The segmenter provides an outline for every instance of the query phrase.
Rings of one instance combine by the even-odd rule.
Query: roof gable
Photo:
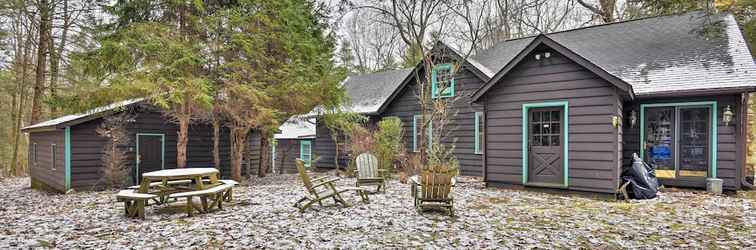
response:
[[[571,51],[632,86],[635,96],[644,97],[667,95],[678,95],[709,92],[714,93],[749,91],[756,89],[756,66],[747,44],[733,16],[729,14],[706,14],[700,11],[681,14],[647,18],[587,27],[548,34],[546,36]],[[477,54],[473,58],[498,73],[538,36],[505,41]],[[707,21],[720,34],[704,35],[702,31]]]
[[[493,76],[495,72],[481,63],[469,56],[465,57],[461,52],[439,40],[430,52],[430,53],[441,54],[444,56],[450,56],[454,58],[454,60],[461,62],[463,67],[471,71],[473,74],[484,82],[488,81]],[[403,80],[379,109],[377,113],[379,114],[384,112],[393,101],[409,83],[412,79],[417,79],[418,72],[423,68],[424,64],[423,62],[419,62],[411,71],[411,73]],[[439,51],[449,51],[452,53],[439,53]]]
[[[632,86],[622,80],[607,72],[600,67],[577,54],[573,52],[564,46],[554,41],[546,35],[541,34],[529,41],[531,42],[521,50],[499,71],[487,82],[472,95],[472,102],[476,101],[520,63],[527,56],[537,48],[542,45],[546,46],[552,49],[585,68],[622,90],[626,93],[628,97],[632,99],[634,96]]]

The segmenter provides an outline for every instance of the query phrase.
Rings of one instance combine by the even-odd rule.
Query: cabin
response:
[[[21,130],[29,136],[29,148],[28,152],[31,183],[33,188],[57,192],[66,192],[70,190],[90,190],[99,188],[102,171],[102,160],[106,143],[108,139],[99,135],[96,130],[103,122],[105,118],[126,112],[132,115],[125,126],[131,140],[123,149],[128,152],[126,162],[130,169],[129,183],[136,184],[142,173],[161,169],[176,168],[176,147],[178,126],[163,114],[161,110],[141,99],[133,99],[93,109],[81,114],[68,115],[25,127]],[[230,175],[230,144],[228,138],[230,132],[222,128],[220,146],[221,166],[214,166],[212,153],[213,145],[213,132],[211,124],[193,123],[189,129],[189,140],[187,148],[187,167],[220,167],[222,175]],[[244,166],[241,171],[246,172]]]
[[[704,188],[708,182],[721,180],[725,190],[736,190],[741,188],[745,170],[748,93],[756,90],[756,65],[733,15],[717,14],[707,17],[701,11],[685,14],[641,19],[541,35],[502,42],[482,53],[476,60],[496,73],[472,97],[472,101],[484,105],[484,180],[491,185],[517,185],[614,194],[619,186],[623,166],[630,166],[634,153],[656,167],[657,176],[665,186]],[[704,25],[715,25],[713,34],[702,33]]]
[[[457,97],[448,138],[442,139],[442,143],[455,143],[455,156],[460,162],[462,175],[482,176],[486,183],[493,186],[519,186],[600,193],[615,193],[620,185],[623,168],[630,165],[634,153],[655,166],[662,185],[703,189],[710,182],[722,182],[724,190],[739,190],[747,176],[745,168],[748,94],[756,89],[756,66],[747,44],[732,14],[689,13],[633,20],[503,41],[468,58],[441,41],[433,48],[434,64],[432,82],[449,81],[453,87],[434,96],[438,98]],[[405,147],[414,152],[419,138],[416,76],[422,77],[422,63],[413,68],[348,77],[343,86],[357,103],[355,111],[368,115],[372,123],[390,115],[399,117],[405,126]],[[333,166],[335,147],[326,128],[318,124],[316,154],[320,159],[318,166]],[[460,69],[449,79],[448,71],[451,63]]]
[[[400,69],[356,76],[350,76],[342,82],[342,87],[351,100],[349,103],[344,104],[343,110],[358,113],[368,117],[368,126],[374,126],[382,117],[380,113],[381,107],[386,101],[395,91],[405,78],[410,77],[411,69]],[[315,164],[317,168],[326,169],[336,169],[337,159],[339,168],[346,168],[350,158],[347,142],[334,142],[330,129],[324,124],[322,119],[318,119],[316,125],[316,134],[314,142]],[[337,143],[339,148],[337,154]]]
[[[301,159],[305,162],[305,167],[311,167],[314,160],[313,154],[314,144],[316,137],[314,119],[292,118],[279,127],[279,132],[274,135],[274,141],[271,148],[271,165],[270,170],[275,173],[283,174],[290,173],[298,173],[295,163],[295,159]]]

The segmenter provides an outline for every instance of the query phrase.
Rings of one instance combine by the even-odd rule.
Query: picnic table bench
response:
[[[117,200],[124,203],[126,214],[129,217],[133,217],[144,218],[144,210],[145,206],[149,205],[149,200],[155,200],[155,204],[166,204],[169,198],[176,200],[183,198],[187,198],[187,212],[190,217],[194,209],[203,212],[208,212],[210,208],[215,207],[222,209],[222,201],[231,201],[232,197],[232,188],[239,183],[232,180],[218,180],[219,170],[212,168],[185,168],[183,169],[172,169],[150,172],[142,174],[142,182],[138,185],[129,187],[129,189],[120,191],[116,196]],[[199,197],[202,204],[201,208],[192,203],[193,197]],[[212,200],[208,205],[208,198]]]

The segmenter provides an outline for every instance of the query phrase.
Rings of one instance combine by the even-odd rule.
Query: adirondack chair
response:
[[[359,187],[366,185],[373,185],[377,187],[375,192],[385,192],[385,185],[386,181],[384,177],[385,169],[379,169],[378,165],[378,161],[376,157],[369,153],[361,153],[356,159],[356,164],[358,172],[357,177],[356,186]]]
[[[453,205],[452,188],[455,184],[455,180],[452,175],[441,173],[421,173],[420,175],[413,178],[414,185],[420,186],[415,195],[415,205],[418,209],[421,212],[430,207],[440,207],[448,210],[450,216],[454,216]]]
[[[357,192],[365,203],[369,202],[367,194],[365,190],[361,188],[349,187],[338,190],[333,182],[340,180],[340,178],[321,177],[313,179],[307,174],[304,163],[301,159],[296,159],[296,164],[299,174],[307,193],[304,197],[300,199],[295,203],[294,207],[298,208],[300,212],[304,212],[308,208],[315,203],[317,203],[321,206],[323,206],[323,200],[333,199],[336,204],[340,204],[346,207],[348,205],[341,196],[341,193],[349,191],[353,191]]]

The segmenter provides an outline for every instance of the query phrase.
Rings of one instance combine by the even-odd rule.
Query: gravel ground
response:
[[[484,187],[478,179],[464,177],[455,189],[455,217],[451,218],[440,212],[419,214],[414,210],[407,185],[392,181],[386,194],[370,195],[371,203],[363,205],[355,194],[346,197],[352,206],[345,208],[335,206],[330,202],[324,207],[315,206],[305,213],[299,213],[292,205],[303,193],[303,188],[294,174],[251,180],[234,190],[234,201],[222,210],[187,218],[182,209],[182,203],[148,207],[146,221],[123,218],[121,204],[115,202],[115,191],[91,192],[77,192],[65,195],[57,195],[31,190],[27,178],[6,179],[0,182],[0,249],[35,248],[108,248],[112,249],[139,248],[351,248],[367,249],[382,248],[586,248],[597,249],[634,248],[747,248],[756,246],[756,192],[741,192],[732,196],[715,196],[696,191],[664,191],[658,199],[632,202],[608,201],[589,197]],[[339,185],[352,185],[355,179],[343,179]]]

